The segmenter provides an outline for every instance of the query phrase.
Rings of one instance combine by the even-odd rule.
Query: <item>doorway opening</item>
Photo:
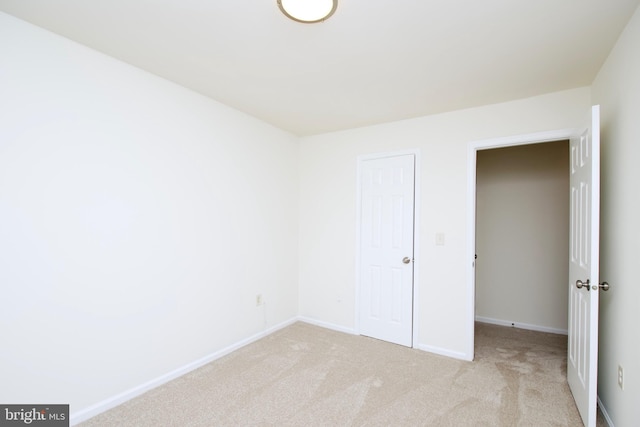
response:
[[[477,168],[478,152],[485,150],[498,149],[511,147],[535,145],[545,143],[555,143],[570,140],[576,131],[572,129],[561,130],[514,136],[471,142],[468,146],[468,160],[467,169],[468,173],[467,192],[467,204],[468,208],[467,225],[467,258],[469,262],[467,272],[468,299],[467,303],[467,337],[466,360],[474,360],[475,340],[476,300],[476,254],[480,262],[483,255],[476,252],[476,236],[477,176]],[[564,240],[570,240],[567,235]]]
[[[566,289],[569,260],[569,140],[481,150],[477,151],[476,172],[476,277],[475,320],[479,322],[566,335],[568,320],[568,295]]]

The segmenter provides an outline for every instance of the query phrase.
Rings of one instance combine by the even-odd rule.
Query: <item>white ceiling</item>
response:
[[[640,0],[339,0],[338,9],[328,21],[318,24],[302,24],[286,19],[273,0],[0,0],[1,10],[203,94],[298,135],[308,135],[427,115],[590,85]]]

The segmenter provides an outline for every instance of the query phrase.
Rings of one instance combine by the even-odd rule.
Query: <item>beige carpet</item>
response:
[[[582,426],[581,421],[566,382],[566,337],[562,336],[482,324],[476,326],[476,361],[464,362],[364,337],[345,334],[302,323],[296,323],[263,339],[87,421],[81,426],[361,426]]]

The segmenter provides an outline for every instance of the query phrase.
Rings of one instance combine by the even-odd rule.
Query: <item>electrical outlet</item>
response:
[[[623,373],[624,375],[623,369],[621,365],[619,365],[618,368],[618,384],[621,389],[624,390],[624,378]]]
[[[256,306],[260,306],[264,304],[264,302],[262,294],[257,294],[256,297]]]

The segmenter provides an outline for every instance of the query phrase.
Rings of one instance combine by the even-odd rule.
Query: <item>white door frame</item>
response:
[[[467,323],[465,359],[470,361],[474,359],[475,334],[474,330],[475,322],[475,265],[476,243],[476,175],[477,151],[482,150],[557,141],[568,140],[577,133],[575,128],[519,135],[468,142],[467,157],[467,255],[468,264],[467,271]]]
[[[418,344],[419,307],[418,303],[419,291],[419,262],[420,258],[419,243],[420,195],[420,167],[421,163],[420,156],[420,150],[416,148],[407,150],[359,155],[357,158],[357,165],[356,172],[357,176],[356,205],[356,238],[355,309],[355,333],[360,335],[360,276],[361,254],[360,242],[361,212],[361,200],[362,196],[361,187],[361,168],[362,162],[369,160],[391,157],[406,155],[414,155],[415,159],[414,178],[414,231],[413,235],[414,241],[413,283],[413,307],[412,330],[412,347],[416,348]]]

